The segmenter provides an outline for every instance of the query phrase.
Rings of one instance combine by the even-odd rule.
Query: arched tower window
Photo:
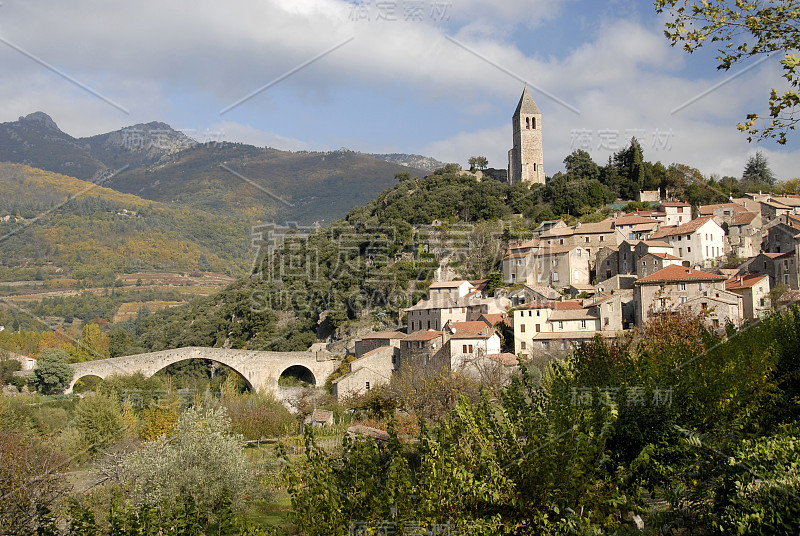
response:
[[[529,129],[530,127],[530,118],[526,118],[526,129]]]
[[[536,118],[534,117],[535,118],[531,118],[532,125],[532,129],[536,129]]]

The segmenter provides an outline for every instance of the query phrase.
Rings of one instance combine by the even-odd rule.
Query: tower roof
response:
[[[519,113],[532,114],[541,114],[541,112],[531,96],[526,85],[521,96],[518,106],[515,111],[514,116],[521,114]]]

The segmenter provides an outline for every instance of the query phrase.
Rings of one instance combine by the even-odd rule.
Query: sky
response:
[[[586,149],[600,165],[636,135],[648,161],[679,162],[698,168],[704,175],[740,176],[749,156],[761,149],[780,180],[799,176],[800,132],[784,147],[771,142],[751,143],[735,127],[750,112],[765,114],[770,88],[785,88],[777,58],[750,60],[726,72],[716,70],[714,48],[689,54],[670,46],[662,31],[666,16],[656,14],[651,2],[637,0],[368,0],[356,2],[339,0],[139,0],[135,2],[109,2],[105,0],[1,0],[0,15],[0,123],[37,111],[48,113],[63,131],[80,138],[139,123],[162,121],[200,141],[233,141],[288,150],[335,150],[342,147],[368,153],[415,153],[466,166],[469,156],[486,156],[491,167],[505,168],[512,141],[511,118],[525,84],[542,111],[545,168],[548,176],[563,169],[563,159],[575,149]]]

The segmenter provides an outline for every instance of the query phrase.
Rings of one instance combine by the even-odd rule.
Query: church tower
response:
[[[525,87],[518,105],[512,119],[513,127],[513,146],[508,155],[508,182],[513,185],[520,182],[545,184],[545,175],[543,163],[542,128],[541,120],[542,115],[540,110]]]

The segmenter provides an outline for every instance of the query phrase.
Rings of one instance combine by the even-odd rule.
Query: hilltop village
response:
[[[688,203],[670,198],[669,192],[639,191],[637,200],[651,203],[652,209],[615,213],[601,222],[568,224],[561,219],[544,221],[533,231],[533,239],[510,243],[500,262],[504,286],[491,288],[489,280],[435,280],[429,285],[426,297],[403,311],[404,325],[396,331],[372,332],[356,341],[350,371],[333,381],[334,393],[341,397],[364,393],[374,386],[387,383],[404,362],[434,369],[445,367],[484,380],[510,374],[523,361],[563,357],[575,347],[598,336],[610,340],[643,325],[650,318],[683,309],[703,315],[710,329],[723,332],[729,324],[738,328],[761,318],[775,306],[796,300],[799,276],[800,196],[749,193],[725,203],[693,207]],[[515,183],[545,183],[542,143],[542,114],[526,87],[512,118],[513,140],[507,170],[490,170],[492,177]]]

